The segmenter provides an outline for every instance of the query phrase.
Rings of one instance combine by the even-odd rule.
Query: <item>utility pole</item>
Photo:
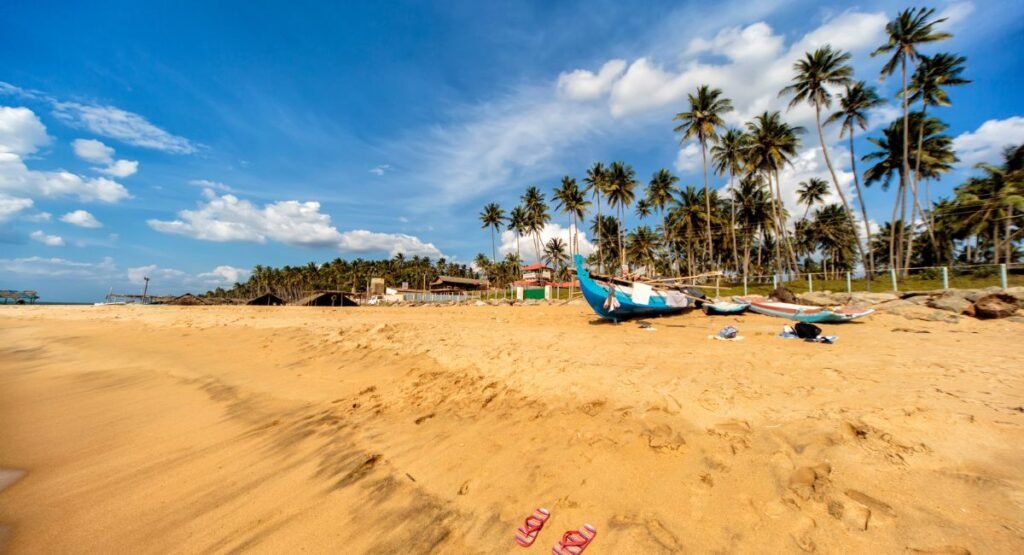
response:
[[[144,277],[145,285],[144,283],[143,299],[144,304],[146,301],[148,290],[148,286],[150,279],[149,277]]]

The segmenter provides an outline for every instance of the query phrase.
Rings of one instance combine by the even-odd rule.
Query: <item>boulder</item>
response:
[[[1016,300],[1019,308],[1024,308],[1024,287],[1011,287],[1002,292],[1005,294],[1014,297]]]
[[[991,286],[983,289],[963,290],[955,290],[957,294],[962,294],[965,299],[975,303],[984,297],[1002,293],[1002,288],[995,286]],[[1014,298],[1012,302],[1017,302]]]
[[[800,304],[815,306],[833,306],[845,304],[849,300],[849,295],[845,294],[835,294],[828,291],[822,291],[820,292],[812,292],[799,295],[798,299]]]
[[[970,302],[961,297],[953,295],[942,295],[942,296],[931,298],[926,302],[926,306],[936,309],[947,311],[956,314],[961,314],[968,310],[968,307],[972,306]]]
[[[893,301],[899,298],[899,296],[893,293],[855,292],[849,295],[849,304],[856,306],[868,306]]]
[[[783,287],[777,287],[769,295],[770,298],[780,302],[793,304],[797,304],[798,300],[795,294],[789,290]]]
[[[987,295],[978,299],[974,304],[975,314],[978,319],[991,319],[1004,318],[1015,315],[1018,307],[1015,297],[1005,294],[999,293]]]

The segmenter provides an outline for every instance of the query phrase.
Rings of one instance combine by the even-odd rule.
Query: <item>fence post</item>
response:
[[[846,279],[847,291],[848,293],[852,293],[852,287],[851,272],[847,271],[849,272],[846,272]]]
[[[748,295],[747,279],[747,275],[745,274],[744,273],[743,280],[743,290],[744,296]]]
[[[945,290],[949,289],[949,284],[948,267],[944,266],[941,268],[942,272],[942,279],[943,289]]]
[[[808,292],[811,293],[813,292],[812,274],[810,272],[807,274],[808,288]]]
[[[773,280],[773,290],[777,288],[778,287],[778,283],[777,281],[778,277],[777,274],[773,274],[772,276]]]
[[[896,272],[895,268],[890,268],[890,274],[892,286],[892,290],[895,292],[898,292],[897,279]]]
[[[1004,263],[1000,265],[1000,276],[1001,288],[1005,290],[1008,286],[1007,273],[1007,265]]]

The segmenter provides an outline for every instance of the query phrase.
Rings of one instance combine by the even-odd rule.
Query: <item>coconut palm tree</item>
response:
[[[623,222],[625,210],[631,205],[635,198],[635,188],[637,184],[635,177],[635,172],[632,167],[617,160],[609,166],[607,178],[607,193],[609,206],[616,207],[618,228],[618,250],[620,254],[620,265],[625,268],[625,251],[623,247]]]
[[[595,256],[600,268],[605,261],[611,264],[614,259],[619,258],[615,237],[618,237],[618,224],[616,219],[611,216],[604,215],[595,217],[591,224],[590,231],[597,239],[597,248]]]
[[[828,183],[819,178],[813,177],[805,181],[800,183],[797,189],[798,203],[806,206],[805,213],[801,219],[806,219],[809,211],[812,206],[823,203],[825,197],[828,193]]]
[[[660,243],[666,249],[671,240],[670,231],[666,222],[666,209],[674,200],[675,194],[678,190],[675,184],[680,180],[667,169],[659,169],[652,177],[647,186],[645,198],[648,204],[659,211],[662,220],[661,224],[662,240]]]
[[[505,214],[503,209],[496,203],[488,203],[484,208],[479,217],[482,224],[482,228],[491,230],[492,246],[492,260],[496,262],[496,255],[495,232],[500,230],[505,219]]]
[[[541,235],[546,225],[550,220],[550,216],[544,195],[537,186],[528,187],[521,199],[526,212],[526,220],[527,228],[534,238],[534,247],[538,262],[542,254],[542,240]]]
[[[1018,181],[1012,178],[1006,164],[1000,166],[984,163],[974,166],[983,172],[982,176],[972,178],[966,183],[956,189],[958,200],[961,205],[969,209],[963,211],[963,225],[976,235],[988,235],[993,255],[992,260],[994,264],[1000,264],[1000,250],[1006,252],[1003,261],[1007,263],[1012,262],[1012,236],[1011,232],[1014,213],[1024,213],[1024,186]],[[1005,232],[1000,240],[1000,227],[1004,227]]]
[[[744,254],[743,271],[745,276],[749,273],[750,251],[753,237],[759,233],[763,237],[767,237],[768,226],[772,219],[772,195],[765,185],[763,177],[758,174],[747,174],[740,179],[736,192],[737,214],[737,220],[744,237]],[[763,240],[759,247],[758,266],[760,266],[760,255]]]
[[[515,206],[510,212],[507,226],[507,230],[514,232],[516,239],[516,257],[521,260],[520,239],[529,229],[528,220],[528,214],[526,210],[523,206]]]
[[[601,220],[601,198],[605,194],[607,178],[607,170],[601,162],[595,162],[588,170],[584,181],[587,185],[582,192],[585,194],[590,193],[595,200],[597,211],[597,221]],[[597,254],[598,268],[599,273],[603,271],[603,258],[600,251],[602,243],[602,238],[600,232],[603,230],[599,224],[596,231],[595,240],[598,250]]]
[[[569,262],[569,256],[566,251],[566,246],[563,240],[558,237],[552,237],[544,246],[542,260],[545,264],[550,265],[557,273]]]
[[[832,165],[824,137],[821,116],[822,108],[830,108],[832,98],[827,86],[846,86],[850,84],[853,71],[849,64],[850,54],[839,50],[833,50],[830,45],[824,45],[795,63],[793,67],[795,71],[792,84],[782,89],[780,95],[793,95],[789,105],[790,109],[804,102],[811,104],[815,110],[815,119],[821,150],[832,180],[833,185],[852,222],[853,218],[852,210],[839,183]],[[857,246],[863,258],[864,251],[858,239]]]
[[[642,197],[636,201],[634,213],[641,220],[642,220],[650,216],[653,212],[653,208],[647,200],[646,198]]]
[[[835,122],[840,121],[840,137],[847,136],[849,141],[850,163],[857,195],[862,215],[866,244],[871,245],[871,232],[864,199],[856,166],[853,139],[856,126],[863,130],[867,128],[867,111],[885,103],[879,98],[874,88],[867,85],[862,81],[846,85],[845,94],[840,99],[840,109],[834,113],[826,120],[825,125]],[[868,271],[867,273],[869,281],[874,269],[874,249],[867,248]]]
[[[910,172],[909,139],[909,104],[907,66],[908,60],[912,63],[920,60],[922,56],[917,49],[918,45],[944,40],[951,37],[950,33],[936,31],[935,26],[945,21],[947,18],[933,19],[935,10],[931,8],[911,8],[902,11],[886,25],[887,42],[871,53],[872,57],[884,54],[891,54],[890,58],[884,65],[880,74],[883,79],[893,74],[899,65],[901,74],[903,107],[902,146],[900,174],[900,189],[897,194],[897,204],[902,205],[901,221],[906,221],[906,198]],[[899,257],[889,261],[899,268]]]
[[[703,208],[703,200],[697,190],[692,186],[687,186],[680,191],[678,201],[670,210],[668,216],[669,225],[672,230],[672,237],[678,237],[684,241],[686,254],[687,271],[688,275],[696,275],[694,260],[693,243],[699,236],[701,228],[707,215]]]
[[[584,218],[586,209],[591,204],[586,199],[583,191],[579,189],[575,179],[568,176],[562,178],[561,187],[555,190],[552,198],[555,202],[557,210],[570,215],[572,235],[569,247],[570,255],[578,253],[578,222]]]
[[[690,111],[677,113],[673,120],[681,123],[673,129],[678,133],[682,133],[681,143],[694,138],[700,143],[701,147],[704,175],[705,202],[710,202],[707,157],[707,147],[708,141],[717,145],[718,139],[717,129],[724,127],[722,115],[734,109],[730,100],[722,97],[722,91],[718,88],[713,89],[707,85],[700,85],[694,94],[688,95]],[[712,236],[710,227],[711,217],[711,208],[709,203],[706,207],[707,243],[706,259],[710,262],[713,258]]]
[[[628,234],[626,245],[628,259],[636,266],[642,266],[646,267],[649,273],[654,271],[655,266],[655,262],[660,245],[660,241],[657,234],[647,226],[641,226]]]
[[[736,225],[736,214],[735,191],[733,187],[733,178],[744,171],[745,157],[745,150],[749,138],[743,131],[731,128],[721,135],[719,143],[713,146],[711,150],[715,173],[721,175],[728,173],[729,177],[730,207],[730,233],[732,241],[733,259],[737,264],[739,259],[735,229]]]

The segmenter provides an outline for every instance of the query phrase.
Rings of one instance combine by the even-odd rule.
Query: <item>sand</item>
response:
[[[530,552],[547,553],[563,531],[590,522],[599,530],[588,553],[742,552],[747,553],[1024,553],[1024,325],[1002,321],[923,322],[880,313],[861,323],[828,327],[840,342],[827,346],[775,338],[784,321],[755,315],[709,318],[698,313],[653,321],[654,329],[598,323],[585,305],[328,309],[261,307],[0,307],[0,465],[7,485],[0,492],[0,540],[11,553],[161,552],[512,553],[514,530],[536,506],[546,506],[553,514]],[[711,341],[706,336],[731,323],[746,337],[740,342]]]

